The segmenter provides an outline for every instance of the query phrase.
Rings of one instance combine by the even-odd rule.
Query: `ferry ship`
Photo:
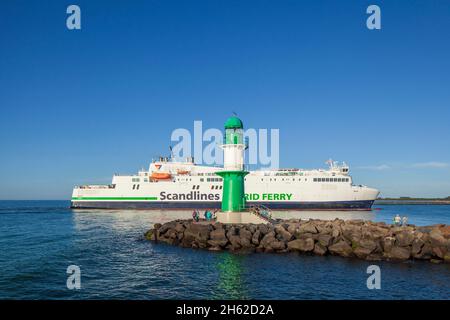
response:
[[[193,158],[189,158],[184,161],[179,161],[166,157],[161,157],[151,163],[148,170],[142,170],[133,175],[114,175],[110,185],[90,185],[76,186],[73,190],[71,208],[108,209],[220,209],[222,193],[222,179],[215,174],[223,168],[198,165],[194,163]],[[262,205],[271,209],[282,210],[370,210],[373,203],[379,194],[378,190],[362,185],[354,185],[347,164],[328,160],[329,168],[308,170],[296,169],[261,170],[251,171],[245,178],[245,194],[247,206]]]

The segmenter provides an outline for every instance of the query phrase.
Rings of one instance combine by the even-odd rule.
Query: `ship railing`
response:
[[[275,222],[273,218],[272,219],[272,214],[269,208],[263,205],[251,205],[246,207],[249,211],[250,212],[260,217],[268,222],[272,223]]]
[[[113,189],[115,188],[115,184],[111,184],[109,185],[85,185],[77,186],[78,189]]]

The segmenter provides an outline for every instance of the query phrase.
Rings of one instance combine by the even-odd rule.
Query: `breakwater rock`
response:
[[[225,250],[244,252],[297,252],[306,254],[325,255],[333,255],[370,260],[406,260],[410,259],[425,260],[450,263],[450,225],[437,225],[421,227],[412,225],[404,226],[396,226],[378,222],[358,220],[292,220],[278,221],[274,224],[222,224],[214,222],[186,220],[179,220],[168,222],[164,224],[155,224],[153,229],[146,232],[145,236],[148,240],[186,247],[218,251]]]

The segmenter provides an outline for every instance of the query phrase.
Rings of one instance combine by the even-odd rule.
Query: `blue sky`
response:
[[[283,167],[323,167],[325,159],[345,160],[350,165],[354,181],[379,188],[384,196],[450,196],[450,151],[448,144],[450,133],[450,1],[268,1],[264,0],[182,1],[35,1],[5,0],[0,3],[0,199],[69,199],[73,185],[85,183],[109,183],[113,173],[131,173],[148,164],[152,157],[167,152],[172,130],[179,128],[193,129],[193,120],[202,120],[205,128],[221,128],[225,119],[235,110],[243,120],[247,128],[280,128],[280,162]],[[66,28],[66,7],[71,4],[80,5],[82,13],[82,30],[71,31]],[[382,17],[382,30],[369,31],[366,27],[366,7],[371,4],[380,5]]]

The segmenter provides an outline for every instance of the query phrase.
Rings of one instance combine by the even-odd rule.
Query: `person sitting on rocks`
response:
[[[401,218],[399,214],[398,214],[394,217],[393,221],[394,219],[393,223],[394,221],[394,225],[400,225],[401,223]]]

